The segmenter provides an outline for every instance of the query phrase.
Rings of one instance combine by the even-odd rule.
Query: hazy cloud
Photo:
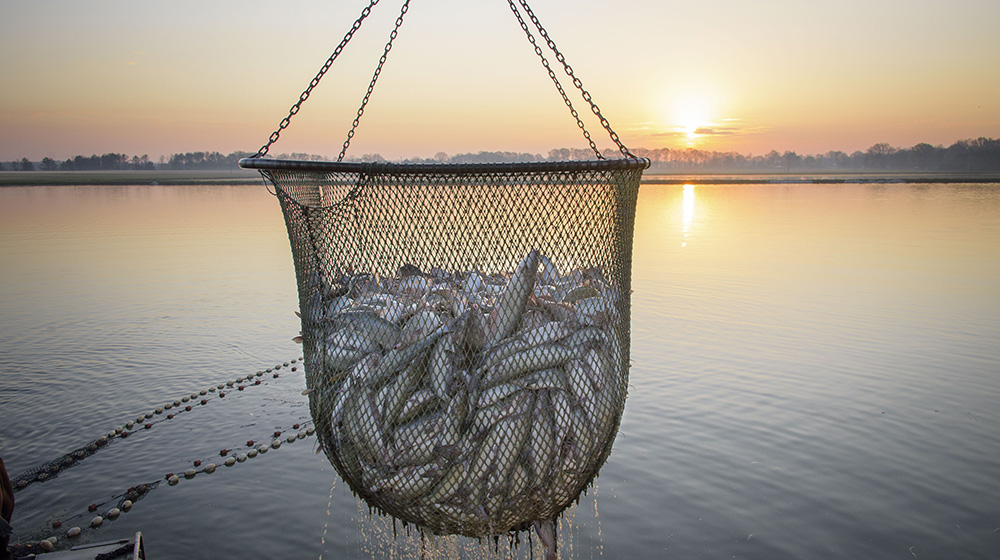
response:
[[[694,134],[701,135],[729,135],[739,133],[740,129],[733,127],[700,127],[694,130]]]
[[[652,137],[668,138],[681,137],[687,137],[691,135],[704,136],[724,136],[747,135],[763,133],[769,131],[768,127],[752,126],[745,126],[737,124],[738,119],[723,119],[723,124],[710,124],[699,127],[692,131],[685,128],[676,127],[669,130],[656,131],[651,134]]]

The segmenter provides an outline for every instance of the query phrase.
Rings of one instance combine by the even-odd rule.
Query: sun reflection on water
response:
[[[681,246],[686,247],[692,224],[694,218],[695,204],[695,186],[691,184],[685,184],[683,187],[683,201],[682,228],[684,241]]]

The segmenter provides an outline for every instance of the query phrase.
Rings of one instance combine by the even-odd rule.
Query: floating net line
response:
[[[267,374],[277,378],[282,367],[289,368],[293,372],[297,371],[299,358],[239,377],[234,380],[222,382],[174,399],[143,413],[90,442],[85,444],[54,459],[28,469],[13,477],[11,481],[15,494],[34,484],[54,479],[62,472],[79,464],[87,458],[119,440],[126,439],[134,429],[149,429],[164,421],[172,420],[175,416],[190,412],[197,406],[203,406],[209,403],[209,397],[225,397],[225,390],[232,389],[242,391],[247,387],[262,385],[260,378]]]
[[[242,166],[259,169],[275,188],[286,221],[297,277],[310,409],[321,446],[348,486],[375,510],[436,533],[481,537],[528,529],[535,520],[554,520],[589,486],[612,449],[624,406],[628,378],[632,239],[638,184],[648,159],[502,164],[359,164],[251,159],[241,161]]]

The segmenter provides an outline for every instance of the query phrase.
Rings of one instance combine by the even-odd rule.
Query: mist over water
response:
[[[992,558],[999,549],[1000,402],[1000,185],[804,185],[705,186],[642,186],[636,220],[633,263],[632,354],[629,395],[614,451],[591,490],[560,526],[560,557],[791,558]],[[260,187],[131,187],[0,188],[0,362],[0,450],[11,476],[57,457],[167,402],[299,357],[296,281],[278,202]],[[162,483],[119,519],[84,533],[80,542],[103,541],[143,531],[151,557],[203,556],[381,558],[531,556],[528,548],[450,538],[423,539],[388,520],[370,517],[308,437],[233,466],[171,486]],[[165,472],[181,472],[197,459],[221,461],[218,453],[310,421],[303,376],[289,367],[218,399],[118,441],[55,478],[17,493],[14,540],[46,537],[55,518],[86,527],[90,502],[106,502],[132,485],[162,480]]]

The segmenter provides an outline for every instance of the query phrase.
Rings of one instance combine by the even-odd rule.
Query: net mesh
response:
[[[245,159],[240,165],[258,168],[275,187],[287,225],[296,270],[310,406],[321,446],[344,480],[374,509],[438,533],[480,537],[528,528],[531,521],[554,519],[587,488],[610,453],[624,407],[628,376],[632,234],[639,180],[649,160],[631,159],[584,162],[464,165],[310,163]]]

